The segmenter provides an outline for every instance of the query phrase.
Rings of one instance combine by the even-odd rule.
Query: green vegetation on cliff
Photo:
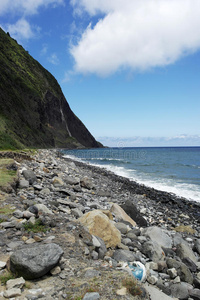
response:
[[[99,147],[99,144],[89,132],[81,121],[75,115],[71,110],[56,79],[34,59],[30,56],[28,52],[0,28],[0,150],[5,149],[18,149],[26,147],[39,148],[50,148],[54,147],[61,148],[94,147]]]

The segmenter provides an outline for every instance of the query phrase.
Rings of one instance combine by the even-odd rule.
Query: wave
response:
[[[127,178],[139,184],[143,184],[144,185],[158,190],[163,191],[174,194],[180,197],[183,197],[189,200],[200,202],[200,186],[190,183],[185,183],[180,180],[173,175],[169,177],[160,177],[156,176],[156,171],[154,174],[150,173],[140,172],[134,169],[128,169],[122,166],[117,166],[114,162],[119,160],[107,159],[103,158],[94,159],[90,160],[95,162],[89,162],[85,160],[79,158],[73,155],[65,155],[62,157],[70,158],[77,161],[83,162],[83,163],[103,168],[116,174],[117,175]],[[98,160],[102,162],[109,162],[109,164],[102,164],[98,163]],[[112,160],[114,161],[112,165]],[[120,161],[123,163],[125,161]],[[97,162],[94,161],[97,160]]]

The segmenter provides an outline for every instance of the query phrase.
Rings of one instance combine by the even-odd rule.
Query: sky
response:
[[[0,0],[0,26],[14,38],[57,79],[70,106],[73,111],[87,127],[94,137],[105,145],[118,147],[141,146],[200,146],[200,23],[200,0],[30,0]]]

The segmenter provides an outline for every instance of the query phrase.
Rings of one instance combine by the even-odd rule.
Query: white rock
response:
[[[6,282],[6,286],[7,290],[10,290],[14,288],[22,288],[24,286],[25,282],[24,278],[23,277],[19,277],[21,278],[11,279]]]
[[[6,267],[6,262],[0,261],[0,269],[2,269]]]
[[[4,297],[6,298],[10,298],[14,297],[21,296],[21,290],[18,288],[12,288],[14,289],[6,290],[4,293]]]

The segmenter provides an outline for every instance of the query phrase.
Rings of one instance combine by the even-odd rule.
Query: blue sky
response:
[[[107,146],[200,146],[200,119],[199,115],[200,107],[200,0],[192,0],[76,0],[0,0],[0,26],[19,42],[37,60],[56,77],[66,98],[75,114],[79,117],[94,136]]]

